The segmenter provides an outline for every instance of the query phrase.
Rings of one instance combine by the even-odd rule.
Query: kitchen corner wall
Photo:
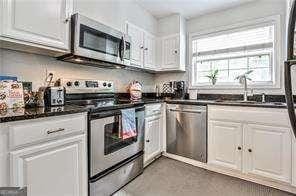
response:
[[[193,18],[187,21],[187,33],[197,33],[202,31],[209,30],[222,27],[240,23],[244,21],[257,19],[275,15],[280,15],[281,19],[281,43],[282,57],[281,62],[283,62],[285,57],[286,33],[286,13],[287,9],[286,0],[256,0],[233,8]],[[184,80],[189,82],[189,77],[190,63],[191,62],[187,62],[187,73],[175,73],[161,74],[157,75],[155,79],[156,83],[161,85],[165,82],[172,80]],[[281,89],[272,89],[270,90],[262,89],[255,90],[255,93],[261,93],[263,92],[271,94],[284,94],[283,77],[283,65],[277,65],[280,67],[281,77]],[[205,89],[197,91],[200,93],[242,93],[242,89],[225,89],[221,90]]]
[[[38,89],[38,87],[44,85],[44,81],[47,73],[47,71],[54,71],[55,79],[60,78],[71,78],[88,79],[109,80],[114,81],[115,84],[116,92],[126,92],[126,88],[129,83],[134,80],[137,80],[143,83],[144,89],[143,87],[144,92],[151,92],[155,90],[154,83],[154,75],[152,74],[130,71],[119,69],[105,69],[94,67],[85,66],[59,61],[51,57],[3,49],[0,49],[0,75],[7,75],[16,76],[23,81],[32,81],[34,90]],[[74,0],[74,11],[94,19],[121,31],[125,31],[125,22],[128,21],[136,25],[141,27],[147,31],[152,33],[156,33],[157,27],[157,21],[154,17],[141,7],[129,0]]]

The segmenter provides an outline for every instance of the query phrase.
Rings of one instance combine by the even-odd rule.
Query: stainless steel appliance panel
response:
[[[106,131],[106,126],[110,126],[120,116],[116,115],[102,118],[91,120],[90,139],[91,144],[90,147],[90,158],[91,172],[90,176],[92,177],[117,164],[131,157],[139,152],[143,151],[144,147],[144,110],[136,111],[137,127],[138,134],[136,140],[136,141],[129,144],[123,144],[120,148],[116,149],[112,148],[106,150],[106,146],[109,145],[107,140],[105,138]],[[117,129],[120,130],[120,128]]]
[[[202,162],[207,162],[207,111],[206,106],[184,105],[178,105],[168,104],[167,107],[167,152],[173,154],[196,160]]]
[[[90,195],[93,196],[110,196],[115,191],[119,189],[133,179],[143,172],[143,155],[141,155],[141,156],[122,166],[116,170],[112,172],[98,180],[94,182],[90,183]]]
[[[57,58],[60,60],[87,65],[108,67],[109,68],[124,67],[124,65],[130,65],[131,41],[131,37],[119,31],[94,20],[79,14],[74,14],[71,18],[71,52]]]
[[[80,45],[81,41],[81,39],[84,39],[84,35],[81,35],[81,28],[83,24],[86,27],[91,28],[95,30],[100,30],[100,32],[106,33],[116,38],[121,39],[122,39],[123,34],[122,33],[104,25],[94,20],[92,20],[88,18],[78,14],[77,14],[73,17],[75,17],[75,34],[74,39],[75,37],[74,43],[72,43],[74,47],[74,54],[77,55],[95,59],[113,62],[116,63],[121,63],[121,58],[120,60],[119,55],[115,56],[94,50],[89,49],[81,47]],[[116,48],[119,49],[119,46]]]

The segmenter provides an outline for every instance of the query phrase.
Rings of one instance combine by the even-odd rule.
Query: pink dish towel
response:
[[[138,136],[137,135],[136,122],[136,120],[135,109],[133,108],[129,109],[125,109],[121,110],[122,116],[122,121],[121,119],[122,127],[122,138],[123,140]]]

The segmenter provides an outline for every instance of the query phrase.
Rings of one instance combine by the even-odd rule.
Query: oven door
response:
[[[72,44],[72,51],[75,55],[89,58],[113,63],[122,64],[123,62],[122,58],[120,58],[121,49],[123,33],[120,32],[96,21],[88,18],[79,14],[75,14],[73,17],[74,32],[72,32],[73,37]]]
[[[144,106],[136,109],[137,136],[135,137],[123,140],[120,136],[121,132],[121,114],[120,110],[109,111],[105,112],[101,112],[98,114],[91,114],[90,129],[89,135],[90,141],[90,177],[98,177],[103,172],[113,166],[131,157],[139,152],[143,151],[144,145]]]

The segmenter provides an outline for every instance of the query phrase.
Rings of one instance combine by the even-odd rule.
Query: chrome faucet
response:
[[[244,85],[244,94],[243,92],[244,100],[242,101],[248,101],[248,87],[247,80],[251,81],[251,80],[248,76],[249,74],[253,72],[253,70],[250,70],[248,71],[243,74],[236,77],[237,80],[239,80],[239,83],[243,85]]]

